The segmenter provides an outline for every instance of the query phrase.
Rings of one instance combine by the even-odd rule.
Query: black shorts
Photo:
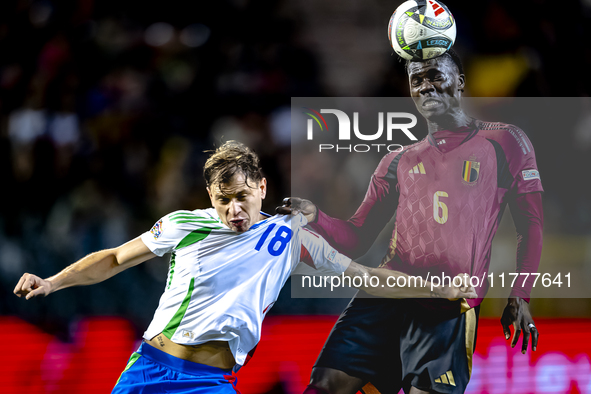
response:
[[[397,393],[402,387],[407,393],[412,385],[422,390],[444,393],[464,393],[470,377],[473,353],[475,346],[479,307],[461,313],[461,301],[431,300],[356,298],[350,302],[333,328],[314,366],[336,369],[369,382],[383,394]]]

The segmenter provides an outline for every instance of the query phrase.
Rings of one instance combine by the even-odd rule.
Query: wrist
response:
[[[57,282],[58,282],[56,277],[54,276],[45,279],[45,284],[44,284],[47,288],[46,296],[47,294],[48,296],[51,292],[52,293],[57,290],[57,286],[58,286]]]
[[[431,284],[430,287],[430,297],[433,298],[446,298],[443,292],[443,288],[440,286],[436,286]]]
[[[508,303],[509,302],[512,300],[514,300],[514,302],[519,302],[522,300],[529,304],[530,300],[529,295],[517,295],[511,294],[508,299]]]

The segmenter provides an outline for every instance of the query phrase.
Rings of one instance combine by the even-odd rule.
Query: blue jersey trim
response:
[[[256,223],[250,227],[251,230],[256,228],[264,224],[267,220],[267,219],[261,221]],[[272,216],[264,212],[260,211],[260,214],[268,218],[269,218],[271,217]]]

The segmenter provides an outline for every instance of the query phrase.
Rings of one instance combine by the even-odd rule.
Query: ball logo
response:
[[[424,17],[424,19],[421,23],[429,27],[437,29],[446,29],[450,27],[453,23],[453,21],[451,18],[443,20],[439,20],[427,17]]]
[[[438,16],[445,11],[439,4],[433,1],[429,1],[429,4],[432,6],[435,16]]]
[[[450,44],[450,41],[445,40],[441,39],[436,39],[434,40],[427,40],[426,43],[427,46],[446,46]]]

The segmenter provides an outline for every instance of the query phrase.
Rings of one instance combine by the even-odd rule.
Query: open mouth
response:
[[[246,221],[245,219],[234,219],[230,220],[230,222],[233,226],[237,227],[241,227]]]
[[[429,109],[441,106],[442,104],[442,102],[438,100],[434,99],[428,99],[423,102],[422,107],[426,109]]]

